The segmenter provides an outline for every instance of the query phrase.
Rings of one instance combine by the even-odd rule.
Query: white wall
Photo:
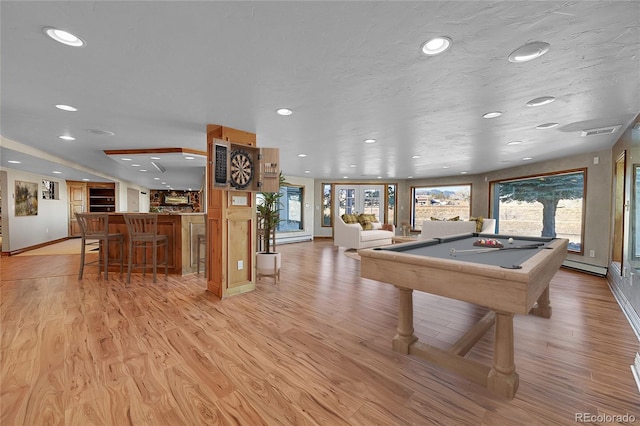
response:
[[[8,252],[19,250],[24,248],[68,237],[68,202],[66,181],[48,176],[29,173],[7,168],[2,168],[6,173],[6,181],[2,180],[3,216],[3,237],[2,250]],[[15,180],[38,184],[38,214],[33,216],[15,216]],[[59,187],[59,200],[42,200],[42,179],[55,182]]]

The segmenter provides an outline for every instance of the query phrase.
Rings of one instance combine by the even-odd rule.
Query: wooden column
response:
[[[255,257],[255,225],[256,217],[254,193],[248,191],[233,191],[215,188],[211,169],[214,159],[214,140],[218,139],[252,147],[256,147],[256,135],[251,133],[218,125],[207,125],[207,154],[208,158],[207,177],[207,259],[208,265],[207,289],[221,298],[250,291],[255,289],[254,261]]]

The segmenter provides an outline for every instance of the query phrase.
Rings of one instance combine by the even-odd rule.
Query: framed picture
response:
[[[38,214],[38,184],[36,183],[19,181],[15,181],[15,216],[30,216]]]

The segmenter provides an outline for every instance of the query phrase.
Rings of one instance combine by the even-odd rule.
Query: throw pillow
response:
[[[470,221],[475,221],[476,223],[476,232],[482,232],[483,226],[483,217],[481,216],[479,217],[472,217],[471,216]]]
[[[458,216],[454,217],[447,219],[449,221],[458,221],[461,219],[459,218],[461,217]]]
[[[372,225],[370,224],[373,222],[378,222],[377,218],[372,214],[361,214],[357,216],[358,220],[364,231],[365,230],[369,230],[373,229]]]
[[[431,217],[430,220],[433,221],[441,221],[444,219],[440,219],[435,217]]]
[[[393,225],[391,224],[382,224],[381,229],[384,230],[389,231],[393,231]]]
[[[347,224],[359,223],[358,216],[359,215],[353,214],[344,214],[340,217],[342,217],[343,221]]]
[[[375,221],[377,222],[370,222],[371,225],[373,230],[378,230],[382,229],[382,223]]]

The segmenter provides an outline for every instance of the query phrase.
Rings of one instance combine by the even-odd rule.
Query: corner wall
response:
[[[66,181],[43,175],[39,175],[7,168],[2,168],[6,175],[2,180],[2,189],[3,207],[2,211],[3,225],[2,252],[13,252],[28,247],[68,237],[68,202]],[[38,198],[38,214],[33,216],[15,216],[15,181],[29,182],[38,184],[37,194]],[[59,199],[55,200],[42,200],[42,179],[54,182],[59,186]]]

